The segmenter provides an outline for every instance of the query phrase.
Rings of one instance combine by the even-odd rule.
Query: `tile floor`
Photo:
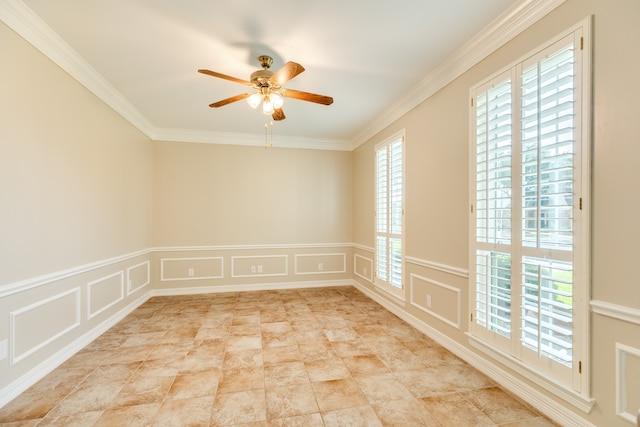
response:
[[[229,293],[152,298],[54,371],[0,410],[0,426],[296,426],[543,426],[555,425],[530,407],[507,394],[486,377],[352,287],[334,287],[314,289]]]

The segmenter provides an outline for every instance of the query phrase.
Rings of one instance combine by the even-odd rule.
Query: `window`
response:
[[[588,311],[586,304],[589,286],[588,257],[588,211],[583,204],[589,190],[588,128],[589,67],[584,45],[584,26],[579,26],[507,70],[472,88],[472,110],[470,198],[473,212],[470,225],[471,336],[485,347],[516,360],[518,365],[567,389],[588,392],[582,366],[587,357],[585,328]]]
[[[404,134],[399,134],[375,146],[375,211],[376,215],[375,224],[376,229],[375,244],[375,285],[396,296],[403,297],[404,293],[403,278],[403,266],[404,194]]]

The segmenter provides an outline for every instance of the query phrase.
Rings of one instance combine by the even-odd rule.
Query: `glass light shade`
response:
[[[260,103],[262,99],[262,97],[259,93],[255,93],[253,94],[247,98],[247,101],[250,106],[255,109]]]
[[[278,109],[282,107],[284,102],[283,98],[279,94],[273,93],[270,95],[270,99],[273,103],[273,105],[274,109]]]
[[[266,96],[263,102],[263,113],[268,115],[273,114],[274,110],[274,105],[270,98]]]

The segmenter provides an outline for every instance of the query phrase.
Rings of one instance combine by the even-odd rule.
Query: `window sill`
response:
[[[466,335],[468,336],[471,346],[508,368],[519,374],[533,383],[569,404],[587,414],[590,413],[597,401],[591,397],[568,388],[550,379],[509,355],[499,350],[495,349],[478,338],[467,332]],[[582,375],[589,375],[585,371]]]

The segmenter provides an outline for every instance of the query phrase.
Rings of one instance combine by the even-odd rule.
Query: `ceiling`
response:
[[[243,85],[198,73],[197,69],[204,68],[248,80],[250,73],[260,68],[256,56],[266,54],[274,58],[273,70],[278,70],[287,60],[303,64],[306,71],[287,83],[284,87],[332,96],[335,103],[327,106],[291,99],[285,99],[286,120],[276,123],[272,131],[275,146],[279,139],[306,141],[315,148],[320,144],[349,147],[372,136],[397,115],[407,111],[425,98],[425,84],[442,71],[443,64],[453,64],[482,40],[488,46],[487,35],[494,35],[515,13],[538,2],[531,0],[329,0],[321,1],[279,0],[264,2],[253,0],[182,1],[170,0],[113,0],[97,1],[75,0],[1,0],[10,3],[57,47],[72,65],[66,65],[68,71],[118,110],[154,139],[191,140],[199,142],[252,141],[258,136],[264,141],[264,125],[270,118],[241,101],[214,110],[207,104],[247,91]],[[431,94],[448,82],[439,77],[440,86],[430,85]]]

